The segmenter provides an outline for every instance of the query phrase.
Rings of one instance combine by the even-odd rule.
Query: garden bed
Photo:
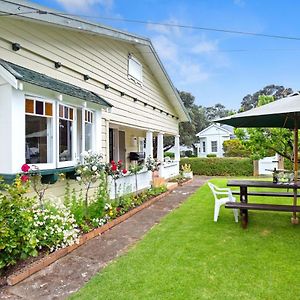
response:
[[[80,236],[79,238],[79,242],[70,246],[65,247],[58,250],[49,254],[45,251],[41,253],[36,257],[31,257],[24,261],[20,261],[17,265],[10,267],[0,282],[0,286],[6,284],[10,285],[14,285],[51,264],[79,247],[84,244],[89,240],[101,234],[129,218],[138,212],[150,206],[155,202],[169,194],[177,186],[172,186],[169,190],[157,196],[155,196],[147,200],[139,206],[134,208],[122,215],[110,221],[104,225],[95,229],[94,229],[87,233]]]

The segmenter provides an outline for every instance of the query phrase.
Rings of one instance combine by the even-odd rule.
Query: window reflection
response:
[[[25,147],[26,163],[34,164],[39,163],[52,163],[52,145],[51,141],[52,119],[44,117],[31,115],[26,115],[26,142]]]

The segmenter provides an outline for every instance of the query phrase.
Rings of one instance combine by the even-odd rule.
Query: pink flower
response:
[[[22,175],[21,178],[20,178],[22,182],[27,182],[29,180],[29,176],[27,175]]]
[[[118,164],[122,164],[122,160],[120,160],[119,159]]]
[[[122,171],[123,174],[126,174],[127,172],[126,168],[125,170],[124,168]]]
[[[117,165],[113,164],[111,167],[112,171],[116,171],[117,169]]]
[[[21,168],[22,171],[26,173],[30,170],[30,166],[26,164],[23,164]]]

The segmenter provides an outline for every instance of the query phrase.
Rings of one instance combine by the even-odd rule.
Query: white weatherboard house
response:
[[[195,135],[199,138],[199,142],[197,144],[197,149],[198,157],[205,157],[209,154],[214,154],[218,157],[223,157],[224,152],[223,149],[223,142],[230,139],[234,138],[233,127],[226,125],[220,125],[214,123],[200,132]]]
[[[37,165],[46,174],[54,174],[73,169],[81,152],[85,150],[91,150],[102,154],[105,161],[122,159],[128,167],[130,152],[145,152],[145,157],[153,156],[153,139],[157,138],[157,158],[163,162],[163,136],[175,136],[175,161],[162,164],[160,172],[165,179],[179,173],[179,122],[189,121],[189,117],[150,40],[98,24],[65,15],[29,2],[13,0],[0,2],[0,77],[0,138],[1,142],[0,159],[0,174],[6,178],[20,172],[21,165],[25,163]],[[145,171],[141,176],[142,187],[149,185],[151,176]]]

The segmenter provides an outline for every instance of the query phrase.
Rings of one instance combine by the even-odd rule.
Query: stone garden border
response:
[[[172,183],[166,192],[155,197],[145,202],[139,206],[129,211],[123,215],[109,222],[102,226],[82,235],[79,239],[79,243],[58,250],[30,264],[22,269],[11,275],[7,277],[7,284],[11,286],[14,285],[30,276],[48,266],[57,260],[70,253],[88,241],[101,234],[124,221],[140,211],[148,207],[157,201],[163,198],[172,192],[178,185],[177,183]],[[185,182],[181,185],[189,184],[193,179]]]

